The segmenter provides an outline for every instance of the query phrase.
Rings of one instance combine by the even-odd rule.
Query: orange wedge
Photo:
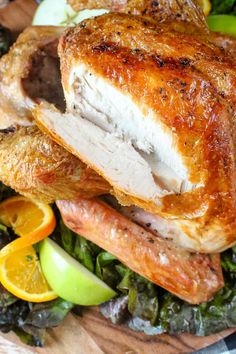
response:
[[[17,197],[12,197],[4,201],[0,204],[0,223],[12,228],[17,235],[21,236],[3,248],[0,253],[0,260],[5,257],[24,248],[32,245],[44,239],[52,233],[56,225],[56,220],[52,208],[48,205],[34,201],[22,196],[15,196]]]
[[[1,282],[6,289],[17,297],[23,300],[33,302],[43,302],[52,300],[56,298],[57,296],[54,291],[51,290],[41,270],[41,267],[36,253],[33,247],[29,246],[11,254],[7,257],[1,258],[0,269],[0,278]]]

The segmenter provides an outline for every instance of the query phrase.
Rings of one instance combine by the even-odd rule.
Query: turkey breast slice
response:
[[[103,129],[78,115],[74,115],[70,113],[63,114],[44,103],[37,109],[36,119],[41,127],[44,126],[53,138],[58,141],[70,151],[81,158],[84,162],[98,170],[102,174],[106,175],[106,179],[112,184],[118,186],[123,192],[135,195],[139,194],[143,199],[152,200],[159,204],[159,197],[166,193],[154,180],[151,169],[145,160],[134,148],[132,144],[113,134],[105,131]]]
[[[127,147],[125,153],[127,158],[137,162],[140,168],[146,168],[150,177],[148,182],[151,182],[150,186],[144,184],[145,188],[148,190],[155,180],[158,190],[157,195],[162,196],[168,193],[181,192],[191,190],[197,186],[188,181],[188,171],[177,149],[174,132],[159,121],[155,120],[153,111],[149,109],[144,112],[140,108],[132,99],[107,82],[104,78],[91,71],[85,64],[81,64],[72,68],[70,72],[69,85],[69,89],[65,91],[67,105],[67,109],[75,115],[80,116],[84,118],[93,124],[93,130],[98,131],[97,127],[102,129],[110,139],[110,143],[115,145],[120,144]],[[124,155],[121,155],[116,162],[118,167],[113,173],[111,184],[124,191],[133,195],[137,195],[131,190],[138,181],[133,180],[138,177],[135,172],[136,168],[133,164],[133,173],[131,168],[125,169],[123,163],[119,164],[119,161],[124,159]],[[122,174],[123,178],[127,173],[125,186],[129,184],[129,188],[124,187],[118,176]],[[102,169],[103,174],[109,174],[110,163]],[[154,198],[147,195],[145,199],[151,200],[155,200],[156,195],[153,193]],[[138,153],[131,157],[135,149]],[[99,152],[105,154],[105,149]],[[129,176],[130,170],[133,176]],[[90,158],[90,163],[94,164]],[[144,174],[140,172],[140,177]]]

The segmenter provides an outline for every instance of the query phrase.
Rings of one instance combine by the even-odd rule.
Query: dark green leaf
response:
[[[119,298],[113,299],[107,302],[100,305],[100,310],[104,317],[110,319],[113,324],[117,324],[126,323],[127,319],[129,319],[130,315],[128,311],[128,296],[120,296]]]
[[[16,192],[9,187],[5,186],[4,184],[0,182],[0,201],[1,201],[12,196],[16,195]],[[1,40],[1,26],[0,28],[0,42]],[[1,52],[1,47],[0,49],[0,54]]]
[[[95,274],[107,284],[111,287],[115,289],[121,278],[116,270],[116,266],[117,260],[114,256],[107,252],[100,252],[96,259],[96,269]]]
[[[107,252],[102,252],[97,256],[96,261],[96,270],[95,272],[98,277],[102,279],[103,279],[102,268],[110,264],[115,260],[118,260],[114,256]]]
[[[138,317],[132,317],[127,323],[128,327],[135,331],[142,332],[143,332],[148,335],[155,335],[160,334],[165,332],[161,326],[153,326],[148,320],[144,320]]]
[[[60,220],[60,230],[62,246],[64,249],[68,254],[73,255],[74,253],[74,233],[68,228],[66,226],[63,222],[64,221]]]
[[[80,236],[76,235],[75,245],[74,250],[74,257],[85,267],[89,270],[89,271],[94,272],[94,259],[93,250],[91,249],[89,241]]]
[[[219,291],[213,300],[198,306],[194,306],[184,302],[169,294],[165,296],[160,313],[160,325],[172,334],[186,333],[190,333],[201,336],[205,336],[212,333],[216,333],[224,329],[231,327],[236,326],[236,292],[233,288],[233,284],[227,284],[224,288]]]
[[[125,293],[128,293],[128,309],[132,316],[140,318],[144,320],[149,320],[153,326],[156,322],[158,314],[158,306],[157,287],[153,284],[144,278],[127,269],[124,277],[118,286],[118,289]]]
[[[11,34],[10,30],[2,26],[0,26],[0,56],[7,53],[11,44]]]
[[[236,254],[234,249],[230,249],[223,253],[222,252],[221,258],[221,262],[223,270],[230,273],[236,273]]]
[[[212,14],[228,14],[233,12],[236,4],[236,0],[213,0],[212,3]]]
[[[22,301],[18,301],[9,306],[0,308],[0,329],[6,328],[6,327],[10,330],[20,326],[20,325],[24,323],[24,321],[27,316],[29,312],[29,306],[27,302]]]
[[[65,251],[77,260],[89,270],[94,273],[95,258],[95,256],[94,252],[95,248],[91,246],[93,244],[82,237],[76,234],[66,227],[66,226],[61,219],[60,223],[61,239],[61,244]]]
[[[53,301],[40,304],[33,305],[33,307],[24,322],[25,324],[34,326],[40,328],[49,328],[54,327],[59,325],[74,306],[75,305],[71,303],[59,298],[59,299]]]
[[[22,342],[30,346],[37,347],[43,347],[45,342],[45,337],[46,333],[45,329],[40,329],[27,326],[24,326],[24,329],[19,328],[15,329],[15,332],[18,336]]]
[[[18,299],[7,291],[0,283],[0,308],[5,308],[11,305],[17,301]]]

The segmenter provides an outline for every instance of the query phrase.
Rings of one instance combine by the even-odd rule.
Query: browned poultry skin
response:
[[[136,15],[139,15],[153,18],[156,22],[160,23],[169,21],[188,22],[195,25],[203,30],[208,31],[206,22],[205,17],[196,0],[168,0],[170,1],[162,0],[155,1],[151,0],[111,0],[113,1],[105,0],[69,0],[68,3],[77,11],[85,9],[107,9],[113,12],[119,12]]]
[[[116,195],[123,204],[135,204],[150,211],[173,217],[191,219],[186,226],[190,237],[193,229],[199,233],[200,238],[213,229],[218,236],[222,230],[222,237],[226,239],[224,248],[229,247],[236,242],[236,201],[235,134],[234,123],[236,96],[236,70],[233,61],[218,48],[203,37],[177,31],[167,25],[159,26],[141,17],[122,14],[107,14],[85,22],[70,30],[61,38],[59,48],[64,89],[68,90],[68,77],[71,67],[77,63],[86,63],[92,72],[102,77],[125,94],[130,96],[134,102],[142,103],[144,109],[151,108],[164,123],[175,131],[178,137],[178,146],[191,173],[192,183],[203,181],[204,187],[188,193],[167,196],[162,199],[164,206],[161,211],[155,206],[134,197],[129,197],[116,190]]]
[[[78,159],[58,145],[44,134],[35,126],[33,127],[27,127],[15,128],[0,132],[0,159],[1,163],[0,176],[1,181],[23,195],[47,203],[51,203],[60,198],[72,199],[78,196],[91,197],[103,194],[109,190],[108,184],[92,170],[85,165]]]
[[[134,271],[171,292],[184,300],[194,304],[209,300],[223,285],[223,280],[220,263],[220,259],[219,255],[210,255],[192,254],[182,249],[175,246],[170,242],[159,237],[154,237],[153,234],[140,227],[98,199],[88,200],[79,198],[76,202],[62,201],[56,202],[66,225],[75,232],[85,237],[99,246],[105,249],[118,258],[124,264]]]
[[[235,61],[236,55],[236,38],[228,36],[222,33],[213,33],[212,31],[210,39],[212,43],[213,43],[219,47],[230,55],[233,61]]]
[[[46,90],[44,85],[44,92],[38,90],[38,97],[36,94],[34,86],[40,86],[35,82],[30,85],[32,78],[31,71],[37,64],[38,71],[36,75],[40,77],[41,71],[43,76],[46,66],[50,66],[50,79],[57,76],[60,80],[59,62],[57,58],[58,64],[56,63],[57,49],[58,40],[63,31],[63,28],[55,27],[29,27],[22,33],[6,55],[1,58],[0,63],[0,129],[2,129],[15,124],[30,125],[33,119],[31,111],[31,106],[33,105],[36,98],[49,98],[50,102],[54,104],[53,99],[57,94],[60,98],[62,105],[64,101],[62,88],[59,80],[53,84],[47,79],[47,83],[48,89]]]
[[[7,55],[1,58],[0,63],[0,128],[7,128],[0,131],[0,180],[23,195],[47,203],[51,203],[60,198],[74,199],[77,195],[92,197],[109,191],[109,185],[91,169],[44,134],[36,126],[26,127],[20,127],[20,125],[32,125],[32,109],[38,100],[44,99],[54,104],[62,110],[65,103],[60,77],[59,60],[57,53],[58,39],[64,29],[55,27],[32,27],[25,30],[19,37]]]
[[[174,22],[179,23],[179,30],[185,33],[188,32],[195,36],[201,36],[201,32],[205,32],[203,34],[206,41],[213,43],[228,53],[234,58],[236,54],[236,39],[227,35],[219,33],[209,32],[205,18],[205,16],[200,7],[198,1],[172,0],[168,1],[164,0],[158,1],[144,0],[140,1],[134,0],[115,0],[111,1],[107,0],[68,0],[68,2],[77,12],[86,9],[107,9],[113,12],[122,12],[130,14],[146,16],[159,24],[169,22],[169,26],[173,26]]]

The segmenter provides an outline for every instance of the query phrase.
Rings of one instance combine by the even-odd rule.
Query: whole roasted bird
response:
[[[59,50],[61,61],[62,81],[67,105],[67,113],[58,112],[45,105],[41,105],[35,110],[38,123],[51,137],[105,178],[113,187],[113,194],[125,205],[136,205],[152,213],[175,220],[174,241],[183,247],[202,252],[219,252],[236,243],[236,205],[235,132],[236,70],[233,60],[222,50],[207,40],[202,33],[198,36],[178,30],[179,25],[159,24],[141,16],[112,13],[88,20],[77,26],[68,30],[60,39]]]
[[[28,30],[27,36],[36,35],[38,42],[32,51],[24,45],[24,33],[9,53],[6,62],[17,54],[19,62],[23,59],[27,69],[8,76],[9,67],[0,64],[0,89],[6,117],[2,125],[0,161],[4,167],[0,173],[0,179],[22,193],[42,200],[71,199],[57,203],[67,225],[114,254],[129,267],[189,302],[196,303],[208,300],[223,284],[219,255],[203,255],[186,250],[213,252],[229,247],[236,241],[234,230],[235,219],[234,146],[233,126],[235,95],[235,66],[227,52],[232,52],[235,43],[232,39],[225,44],[225,39],[210,35],[203,16],[197,5],[191,2],[169,1],[164,12],[163,2],[138,2],[122,2],[123,7],[114,0],[112,10],[121,10],[124,14],[110,14],[86,21],[62,35],[59,48],[63,86],[68,113],[63,113],[64,107],[56,52],[52,55],[49,49],[55,48],[61,29],[55,29],[54,44],[48,46],[44,40],[49,35],[39,28]],[[87,201],[80,196],[89,197],[107,193],[115,195],[121,204],[138,206],[117,211],[100,200]],[[17,119],[18,104],[15,100],[13,81],[17,83],[20,96],[21,120]],[[33,116],[39,126],[57,142],[72,153],[56,144],[34,126]],[[83,7],[104,7],[103,3],[83,1]],[[149,224],[150,217],[155,228],[146,229]],[[9,95],[5,89],[8,85],[12,88]],[[185,10],[178,15],[181,8]]]

